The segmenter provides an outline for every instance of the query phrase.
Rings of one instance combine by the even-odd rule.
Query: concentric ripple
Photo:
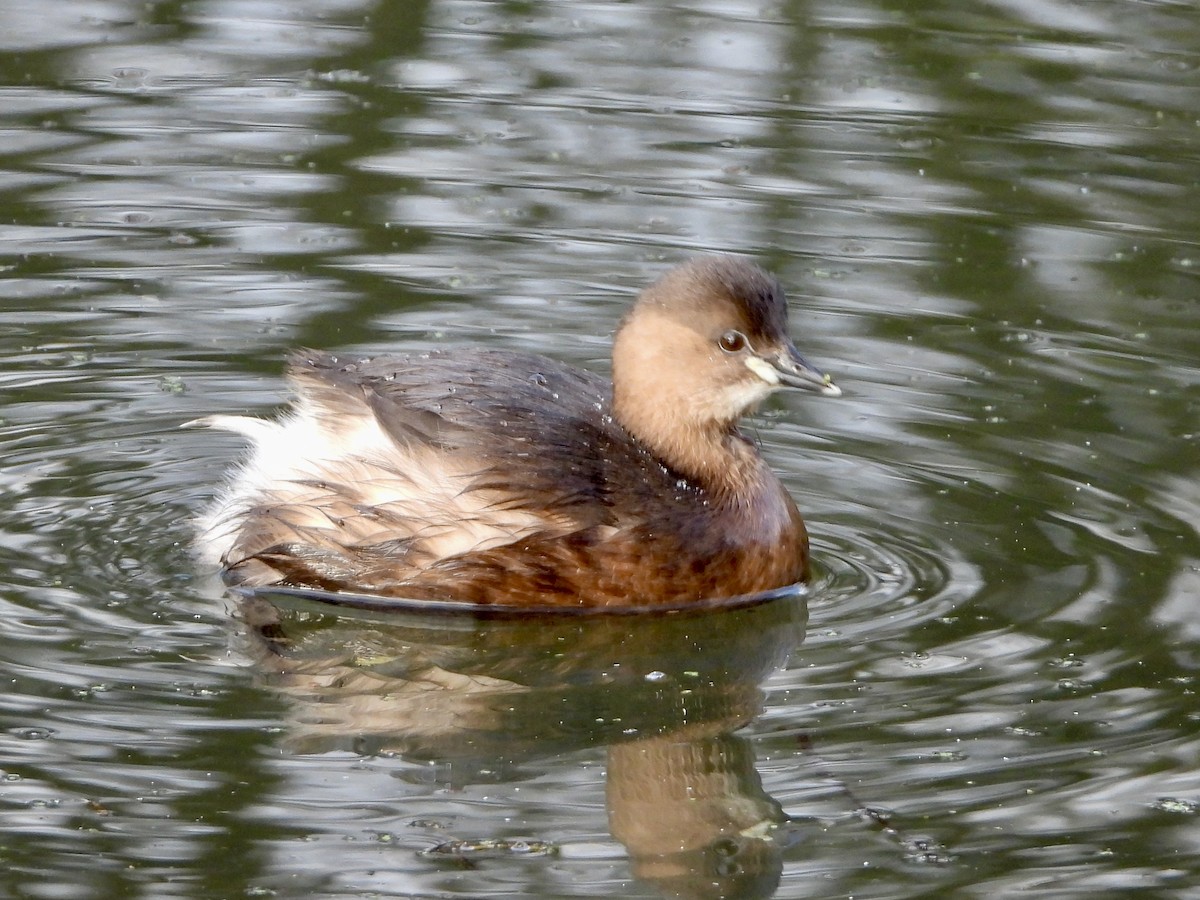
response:
[[[814,578],[811,584],[809,644],[877,637],[909,629],[913,624],[948,615],[978,592],[983,586],[983,578],[976,566],[954,552],[953,547],[933,547],[926,536],[877,526],[865,527],[860,523],[825,524],[819,537],[813,539]]]

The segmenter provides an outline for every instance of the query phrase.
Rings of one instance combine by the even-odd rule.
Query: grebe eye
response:
[[[737,352],[743,349],[747,344],[747,340],[743,334],[735,330],[728,330],[720,338],[718,342],[722,350],[731,353]]]

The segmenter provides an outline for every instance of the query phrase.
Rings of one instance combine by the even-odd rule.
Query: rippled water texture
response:
[[[1200,356],[1200,13],[1194,3],[1125,1],[591,3],[7,0],[0,20],[0,895],[26,898],[639,896],[720,897],[1193,897],[1200,891],[1198,360]],[[230,597],[189,558],[190,523],[241,450],[235,437],[177,428],[210,412],[269,412],[282,397],[282,353],[295,345],[351,352],[471,341],[547,353],[604,371],[612,326],[638,288],[690,252],[743,252],[776,271],[789,289],[797,344],[845,389],[841,400],[780,396],[750,426],[809,518],[818,572],[810,589],[762,606],[681,616],[528,622],[379,614]]]

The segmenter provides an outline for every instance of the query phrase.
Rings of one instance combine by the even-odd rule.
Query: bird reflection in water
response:
[[[330,609],[318,591],[249,592],[242,605],[265,678],[291,702],[285,741],[294,752],[346,750],[361,754],[393,753],[408,759],[441,763],[453,785],[496,779],[496,772],[596,746],[607,747],[606,802],[610,832],[628,851],[634,876],[672,897],[770,897],[779,883],[787,815],[763,789],[749,741],[733,733],[761,713],[763,682],[802,641],[807,612],[802,588],[776,592],[768,602],[739,602],[731,608],[661,614],[511,617],[490,619],[416,611],[371,612]],[[560,835],[539,835],[514,843],[483,835],[440,835],[421,855],[458,861],[502,855],[546,856],[569,840]]]

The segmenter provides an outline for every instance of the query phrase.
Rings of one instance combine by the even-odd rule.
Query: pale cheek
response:
[[[769,384],[759,379],[726,386],[712,393],[707,407],[712,418],[721,421],[728,421],[737,419],[751,410],[776,389],[776,385]]]
[[[780,385],[780,379],[779,375],[771,365],[759,358],[751,356],[746,358],[745,363],[746,367],[767,385],[773,387]]]

